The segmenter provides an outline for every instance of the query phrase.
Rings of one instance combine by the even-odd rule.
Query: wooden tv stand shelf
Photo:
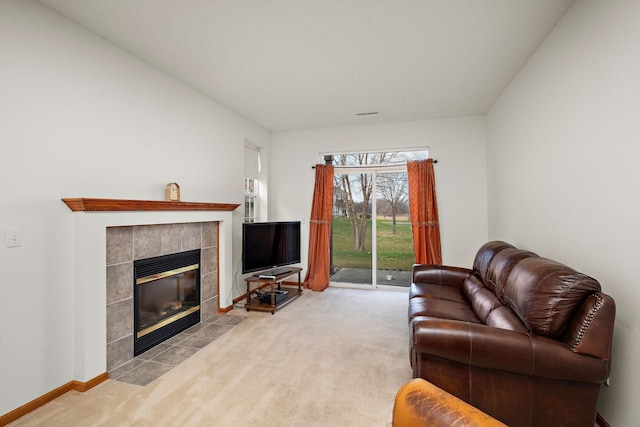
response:
[[[303,270],[299,267],[282,267],[276,270],[276,274],[269,278],[262,278],[257,275],[250,276],[245,279],[247,287],[247,300],[245,306],[247,311],[256,311],[271,312],[273,315],[277,309],[282,307],[299,297],[302,293],[300,272]],[[266,287],[270,288],[271,298],[271,303],[265,303],[256,298],[250,297],[255,290],[264,288]],[[286,287],[284,290],[281,283],[288,278],[296,274],[298,275],[298,284],[297,288],[293,287]],[[275,291],[280,291],[285,290],[288,292],[287,297],[276,303]],[[255,286],[254,291],[250,290],[252,285]],[[278,274],[278,270],[285,271]]]

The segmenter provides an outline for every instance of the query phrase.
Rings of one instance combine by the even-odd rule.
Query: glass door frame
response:
[[[365,173],[371,173],[372,185],[372,203],[371,201],[372,213],[371,235],[372,265],[371,269],[372,277],[372,284],[362,284],[343,282],[332,282],[331,286],[336,287],[372,289],[395,290],[401,290],[406,288],[401,287],[377,284],[377,202],[377,174],[382,173],[407,172],[407,167],[405,162],[398,164],[384,164],[353,166],[334,166],[334,175]]]

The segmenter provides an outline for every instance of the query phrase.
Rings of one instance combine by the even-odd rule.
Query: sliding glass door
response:
[[[375,200],[376,216],[375,250],[376,258],[376,286],[393,286],[408,287],[411,282],[411,271],[414,259],[412,236],[408,210],[408,184],[406,171],[383,171],[376,174],[376,195]]]
[[[334,201],[332,227],[331,256],[331,269],[330,282],[369,285],[373,285],[373,239],[370,202],[367,192],[368,186],[372,186],[372,174],[368,173],[336,173],[334,181]]]
[[[332,285],[363,287],[409,287],[411,280],[411,269],[414,259],[410,222],[408,214],[408,195],[406,165],[406,158],[420,158],[412,152],[413,157],[408,156],[406,152],[363,153],[332,156],[335,172],[331,251],[331,270],[330,281]],[[420,156],[427,156],[426,150],[418,152]]]

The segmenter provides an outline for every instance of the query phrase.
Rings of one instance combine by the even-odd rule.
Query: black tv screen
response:
[[[300,221],[285,222],[243,223],[242,240],[242,272],[247,273],[272,269],[282,266],[299,263],[300,259]]]

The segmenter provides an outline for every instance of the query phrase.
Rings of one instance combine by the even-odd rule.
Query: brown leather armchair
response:
[[[393,427],[506,427],[505,424],[428,382],[422,379],[418,378],[403,385],[397,392],[393,410]]]

